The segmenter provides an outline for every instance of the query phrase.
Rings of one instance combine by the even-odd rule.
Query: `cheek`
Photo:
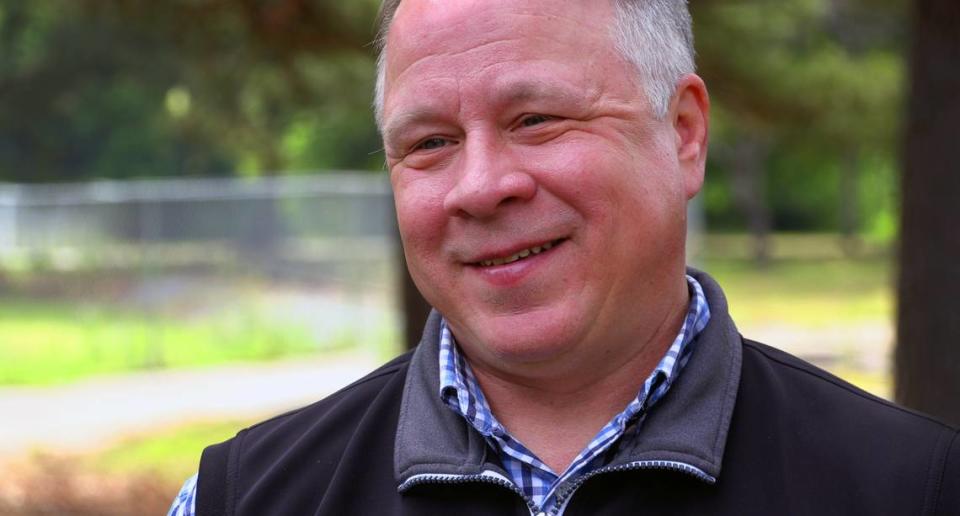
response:
[[[528,152],[526,162],[536,174],[542,186],[577,209],[584,217],[602,224],[625,203],[637,198],[643,187],[640,170],[641,165],[623,146],[600,144],[588,137],[565,138],[560,144],[534,148]]]
[[[437,253],[446,223],[446,219],[443,209],[444,190],[437,180],[424,177],[415,179],[403,179],[394,181],[393,187],[398,226],[406,255],[411,265],[422,266],[422,262],[432,258],[431,253]]]
[[[581,214],[588,223],[590,240],[589,245],[603,247],[607,254],[632,253],[639,244],[648,248],[668,244],[664,240],[671,235],[683,233],[682,227],[686,201],[676,162],[655,141],[643,148],[623,141],[596,138],[588,134],[564,140],[561,145],[540,147],[530,151],[527,163],[536,168],[542,185]]]

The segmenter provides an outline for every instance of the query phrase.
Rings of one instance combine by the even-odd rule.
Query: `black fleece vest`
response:
[[[671,470],[645,470],[603,474],[586,481],[572,497],[565,514],[776,515],[960,515],[960,444],[956,431],[929,418],[889,404],[780,351],[745,340],[739,392],[718,483],[710,485]],[[400,495],[393,467],[396,427],[410,354],[396,359],[365,378],[322,401],[241,431],[234,439],[207,448],[201,461],[197,516],[230,515],[491,515],[530,514],[522,499],[507,488],[487,483],[423,484]]]
[[[564,491],[565,515],[822,515],[960,516],[960,439],[955,429],[872,396],[784,352],[741,338],[729,316],[721,289],[708,275],[689,269],[703,287],[713,316],[694,343],[692,358],[676,382],[648,416],[636,437],[618,443],[610,462],[614,470],[589,477],[571,494]],[[268,516],[331,515],[524,515],[532,512],[510,483],[476,475],[501,468],[480,435],[439,400],[436,346],[440,317],[433,313],[418,351],[402,356],[324,400],[241,431],[235,438],[206,449],[201,459],[197,504],[197,516],[230,515]],[[682,462],[707,475],[691,475],[670,466]]]

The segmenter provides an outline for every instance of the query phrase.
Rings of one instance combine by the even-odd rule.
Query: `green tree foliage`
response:
[[[785,230],[836,229],[841,223],[841,212],[845,203],[854,203],[861,227],[888,238],[894,203],[893,191],[897,130],[902,92],[903,2],[870,0],[743,0],[734,2],[710,1],[693,2],[700,68],[709,85],[716,108],[711,172],[725,180],[709,182],[706,195],[709,217],[722,226],[737,227],[742,223],[735,215],[737,181],[730,180],[739,164],[731,155],[740,142],[751,141],[762,147],[763,173],[761,194],[773,211],[774,226]],[[853,182],[844,185],[843,174],[853,175]]]
[[[177,80],[178,68],[175,56],[157,34],[141,33],[106,18],[86,15],[74,2],[49,0],[38,2],[9,1],[0,5],[0,96],[3,100],[0,112],[0,178],[10,181],[44,181],[94,177],[119,177],[160,175],[172,170],[193,168],[205,174],[223,173],[230,166],[225,156],[207,145],[165,112],[164,93]]]
[[[374,77],[372,44],[378,0],[36,0],[0,0],[0,181],[43,181],[171,175],[254,175],[332,169],[381,169],[383,158],[369,106]],[[701,74],[708,80],[715,108],[710,174],[705,197],[712,228],[740,229],[753,217],[767,217],[757,228],[827,231],[847,225],[888,237],[892,235],[898,118],[902,93],[903,0],[692,0]]]
[[[268,174],[290,169],[353,168],[379,168],[378,139],[368,106],[373,79],[371,42],[375,1],[222,1],[46,0],[34,2],[0,1],[0,94],[4,100],[0,120],[0,180],[25,182],[172,175]]]

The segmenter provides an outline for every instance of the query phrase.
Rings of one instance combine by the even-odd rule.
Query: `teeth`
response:
[[[480,264],[485,267],[497,266],[512,263],[524,258],[528,257],[532,254],[535,255],[548,250],[555,246],[552,241],[541,246],[537,246],[527,249],[525,249],[515,254],[508,257],[481,261]]]

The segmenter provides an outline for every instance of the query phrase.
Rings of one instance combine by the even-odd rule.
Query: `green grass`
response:
[[[93,375],[169,367],[197,366],[243,360],[263,360],[313,352],[320,347],[305,329],[263,320],[250,313],[222,314],[200,320],[185,320],[172,317],[153,317],[106,306],[80,306],[63,303],[0,299],[0,385],[40,385],[67,382]],[[335,347],[344,343],[325,343],[325,347]]]
[[[157,474],[164,482],[179,483],[196,473],[201,453],[205,446],[220,442],[234,436],[239,430],[257,422],[252,419],[232,419],[230,420],[192,423],[125,439],[107,448],[80,458],[85,469],[103,474],[124,476],[132,474],[150,473]]]
[[[796,260],[775,260],[762,269],[750,262],[736,259],[708,259],[703,261],[703,268],[716,278],[727,294],[730,310],[738,324],[746,326],[770,323],[779,323],[817,327],[841,324],[887,321],[892,317],[893,295],[891,284],[891,263],[886,259],[875,258],[860,260],[838,259]]]
[[[838,239],[821,236],[805,236],[797,240],[780,236],[778,254],[764,267],[758,267],[753,261],[714,248],[713,258],[702,259],[698,265],[712,275],[723,288],[728,300],[729,310],[739,329],[749,337],[758,329],[772,326],[792,335],[817,335],[820,330],[889,326],[893,317],[894,299],[892,259],[879,252],[857,259],[844,258],[837,245]],[[837,342],[833,349],[837,354],[837,362],[824,365],[833,373],[851,383],[882,397],[890,397],[892,390],[892,380],[889,370],[865,370],[858,365],[859,352],[880,353],[884,348],[884,342]]]
[[[259,308],[237,309],[188,318],[165,315],[151,316],[115,305],[74,303],[6,297],[0,299],[0,385],[42,385],[68,382],[95,375],[151,369],[209,365],[232,361],[254,361],[311,353],[322,347],[342,349],[354,344],[354,338],[342,332],[321,343],[304,327],[267,318]],[[772,324],[803,328],[819,328],[839,325],[888,324],[893,308],[890,260],[874,250],[857,260],[844,258],[835,235],[774,235],[772,260],[766,268],[758,268],[745,257],[750,242],[742,235],[708,235],[704,240],[704,256],[699,265],[713,275],[725,289],[734,318],[742,329]],[[372,337],[383,344],[385,355],[394,353],[392,332],[385,329]]]

